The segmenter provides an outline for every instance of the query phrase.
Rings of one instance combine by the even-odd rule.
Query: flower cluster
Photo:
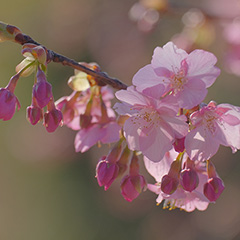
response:
[[[73,89],[73,93],[69,96],[63,97],[56,102],[57,108],[61,110],[63,115],[63,124],[74,130],[78,131],[75,140],[75,148],[76,152],[85,152],[91,148],[91,147],[100,142],[105,144],[115,142],[119,140],[120,125],[117,123],[115,114],[111,107],[111,100],[113,96],[112,90],[108,86],[101,87],[97,85],[95,81],[86,74],[80,71],[76,71],[74,76],[70,77],[69,82],[69,86]],[[99,66],[93,63],[89,64],[84,63],[90,68],[100,70]]]
[[[217,59],[213,54],[202,50],[195,50],[189,54],[178,48],[170,41],[163,48],[157,47],[154,52],[151,63],[138,71],[133,78],[133,85],[124,90],[120,90],[115,95],[122,103],[116,103],[114,107],[118,114],[126,117],[123,127],[123,134],[126,139],[129,149],[133,151],[139,151],[143,154],[146,167],[149,172],[157,181],[156,185],[149,184],[148,188],[159,195],[157,199],[158,204],[165,198],[164,207],[168,206],[172,209],[176,207],[190,211],[196,209],[203,210],[207,208],[209,202],[215,202],[222,192],[224,188],[223,182],[217,174],[210,158],[215,155],[220,145],[229,146],[235,153],[240,147],[240,108],[229,104],[222,104],[218,105],[212,101],[207,105],[202,103],[207,93],[207,88],[213,84],[220,73],[219,69],[215,66]]]
[[[191,212],[196,209],[205,210],[211,202],[215,202],[220,196],[224,189],[224,183],[217,173],[211,159],[217,152],[220,145],[230,147],[233,153],[240,149],[240,107],[224,103],[218,105],[213,100],[207,104],[203,103],[209,88],[215,81],[220,73],[220,69],[215,66],[217,59],[212,53],[201,50],[195,50],[190,53],[176,47],[173,43],[169,42],[164,46],[155,48],[151,63],[140,69],[133,77],[133,85],[128,87],[121,85],[115,95],[120,102],[116,103],[112,110],[111,101],[114,97],[112,90],[100,78],[106,78],[107,74],[103,73],[96,63],[81,63],[81,70],[86,68],[88,73],[95,72],[91,75],[76,69],[74,76],[70,77],[68,84],[73,91],[71,95],[65,96],[54,102],[51,85],[46,78],[47,66],[52,56],[47,49],[37,44],[28,43],[23,45],[22,53],[25,58],[16,68],[16,73],[10,80],[6,87],[0,89],[0,118],[4,121],[11,119],[20,104],[14,93],[19,78],[34,74],[34,83],[32,91],[32,103],[27,109],[27,118],[32,125],[37,124],[41,119],[48,132],[54,132],[59,125],[63,124],[77,132],[75,139],[75,150],[82,153],[87,151],[96,144],[115,143],[107,155],[100,158],[96,167],[96,176],[98,184],[106,190],[110,187],[117,178],[122,178],[120,185],[121,193],[128,202],[137,198],[141,192],[147,189],[157,194],[157,205],[164,201],[163,207],[171,209],[178,208]],[[19,29],[0,22],[0,41],[21,39],[22,35]],[[156,184],[147,184],[145,178],[140,173],[139,158],[142,153],[146,169],[156,180]],[[232,39],[239,40],[239,36],[231,32]]]

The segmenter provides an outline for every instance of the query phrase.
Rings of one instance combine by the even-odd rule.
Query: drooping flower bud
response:
[[[0,88],[0,119],[2,119],[4,121],[10,120],[13,116],[15,112],[16,108],[17,105],[18,107],[18,111],[20,108],[20,104],[17,98],[14,94],[14,89],[15,91],[16,84],[19,78],[19,75],[15,75],[10,79],[9,83],[6,88]]]
[[[182,186],[184,190],[191,192],[195,189],[196,189],[199,183],[199,178],[197,173],[195,169],[194,162],[192,161],[188,158],[185,163],[185,169],[182,170],[180,174],[180,183]]]
[[[17,105],[19,110],[20,106],[20,105],[18,100],[16,96],[11,92],[8,89],[2,88],[0,90],[0,119],[2,119],[4,121],[10,120],[13,116],[15,112],[16,108]]]
[[[162,178],[161,183],[161,188],[162,192],[166,193],[166,194],[170,195],[176,191],[177,187],[178,187],[179,181],[178,179],[168,175],[164,175]]]
[[[46,113],[44,115],[44,126],[45,126],[47,131],[50,132],[54,132],[56,130],[58,126],[62,125],[63,115],[62,117],[62,112],[55,107],[53,100],[51,100],[48,105],[48,109]]]
[[[128,175],[123,178],[121,184],[121,193],[125,199],[126,200],[130,202],[139,196],[140,193],[145,189],[147,185],[144,177],[143,176],[138,174],[139,175],[134,176]]]
[[[37,75],[37,82],[33,87],[33,95],[36,99],[37,103],[41,109],[42,108],[45,107],[49,102],[52,97],[52,88],[51,84],[47,82],[46,77],[43,71],[39,69]]]
[[[189,168],[182,170],[180,174],[180,182],[184,190],[191,192],[196,189],[199,183],[199,180],[197,172],[193,169],[192,168]]]
[[[42,109],[37,106],[32,105],[28,107],[27,108],[27,118],[29,122],[33,125],[35,125],[41,120],[43,116],[42,111]]]
[[[215,202],[217,200],[223,191],[225,187],[224,186],[223,182],[220,178],[216,177],[214,177],[209,179],[208,179],[207,183],[204,184],[204,195],[210,200],[208,201]]]
[[[106,191],[111,185],[116,178],[117,178],[119,169],[117,164],[113,163],[109,163],[106,158],[106,156],[105,156],[101,158],[96,167],[96,176],[99,186],[104,186],[104,190]]]
[[[170,195],[175,192],[179,184],[179,174],[181,166],[181,162],[180,159],[176,159],[178,160],[173,161],[170,167],[168,174],[167,174],[162,177],[161,184],[161,188],[162,192],[166,193],[166,194]]]

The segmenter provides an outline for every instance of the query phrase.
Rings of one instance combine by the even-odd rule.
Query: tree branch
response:
[[[123,83],[119,80],[114,78],[109,77],[106,73],[102,72],[97,72],[75,61],[57,53],[51,50],[49,50],[45,47],[34,40],[29,36],[21,33],[18,33],[15,38],[15,42],[19,43],[19,44],[23,45],[27,43],[31,43],[36,45],[40,45],[46,49],[48,53],[48,63],[52,61],[53,62],[60,63],[65,66],[69,66],[73,68],[81,71],[86,73],[87,74],[92,76],[97,82],[100,86],[109,85],[114,88],[117,89],[126,89],[127,85]]]

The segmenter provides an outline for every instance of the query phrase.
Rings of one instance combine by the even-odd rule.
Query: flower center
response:
[[[188,79],[186,78],[184,69],[180,69],[178,72],[173,74],[170,78],[171,85],[173,92],[174,95],[176,95],[176,94],[184,89],[184,85],[188,82]]]
[[[213,111],[209,110],[211,111],[207,111],[204,115],[203,121],[205,128],[206,129],[212,133],[213,134],[215,133],[216,129],[216,122],[218,121],[219,117],[219,115]]]
[[[140,129],[148,129],[152,127],[154,127],[154,125],[158,126],[160,123],[161,119],[159,114],[157,111],[150,108],[144,108],[140,110],[132,119],[133,124],[138,124]]]

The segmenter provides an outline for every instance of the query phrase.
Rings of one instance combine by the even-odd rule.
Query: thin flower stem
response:
[[[69,66],[73,68],[81,71],[86,73],[87,74],[92,76],[98,84],[100,86],[109,85],[114,88],[117,89],[126,89],[128,86],[117,79],[113,78],[110,78],[106,73],[102,72],[96,72],[93,70],[88,68],[69,58],[59,54],[51,50],[49,50],[45,47],[34,40],[29,36],[21,33],[18,33],[15,38],[15,42],[16,42],[22,45],[29,43],[35,44],[36,45],[40,45],[46,49],[48,54],[48,58],[47,62],[50,63],[51,61],[56,63],[60,63],[65,66]]]

